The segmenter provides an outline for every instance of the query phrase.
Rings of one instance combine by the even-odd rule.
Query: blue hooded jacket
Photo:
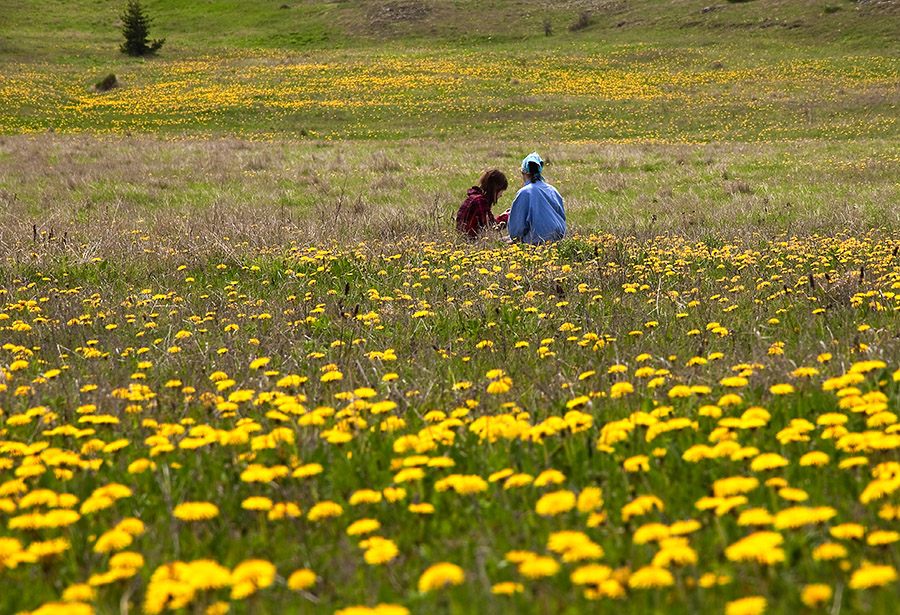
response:
[[[554,187],[543,181],[536,181],[526,185],[518,191],[511,208],[508,223],[510,238],[532,244],[557,241],[563,238],[566,232],[565,212],[561,195]]]

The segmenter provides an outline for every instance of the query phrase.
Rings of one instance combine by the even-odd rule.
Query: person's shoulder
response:
[[[517,197],[523,194],[529,194],[535,190],[535,183],[526,183],[523,187],[519,189],[517,193]]]
[[[558,190],[553,185],[546,182],[542,182],[542,189],[551,192],[557,192],[558,194]]]
[[[545,182],[543,186],[542,185],[542,190],[544,194],[551,198],[559,199],[561,202],[562,197],[557,189],[552,185]]]
[[[483,193],[479,193],[471,196],[470,201],[473,205],[484,206],[488,204],[487,197]]]

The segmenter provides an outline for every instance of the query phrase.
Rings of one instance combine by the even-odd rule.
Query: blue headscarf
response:
[[[521,172],[525,173],[529,173],[528,165],[529,161],[535,163],[538,167],[538,172],[532,175],[532,177],[535,181],[543,179],[541,174],[543,169],[544,162],[536,151],[524,158],[521,165]]]

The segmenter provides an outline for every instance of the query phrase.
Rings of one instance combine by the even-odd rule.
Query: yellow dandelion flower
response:
[[[636,529],[632,537],[632,541],[637,544],[644,544],[653,541],[659,541],[666,538],[670,535],[669,527],[660,523],[648,523]]]
[[[257,370],[267,365],[271,362],[271,359],[266,357],[261,357],[251,361],[249,368],[253,370]]]
[[[805,586],[801,594],[801,600],[803,604],[810,608],[818,608],[822,606],[831,599],[833,593],[830,586],[823,584],[811,584]]]
[[[788,465],[788,460],[776,453],[764,453],[757,456],[751,463],[751,470],[759,472],[774,469]]]
[[[870,532],[866,539],[867,544],[874,546],[879,546],[889,544],[891,544],[900,540],[900,535],[897,531],[878,530]]]
[[[610,391],[610,397],[614,399],[621,398],[635,391],[634,387],[631,383],[627,382],[617,382],[612,385]]]
[[[565,475],[557,470],[550,469],[542,472],[535,479],[533,484],[537,487],[542,487],[551,484],[559,484],[565,481]]]
[[[656,566],[646,566],[632,573],[628,579],[628,586],[634,589],[650,589],[670,586],[674,584],[674,579],[671,573],[667,569]]]
[[[759,526],[770,525],[774,523],[774,516],[769,513],[765,508],[754,508],[743,511],[739,516],[737,521],[739,526]]]
[[[63,591],[62,598],[63,601],[68,603],[77,602],[90,602],[94,600],[96,593],[93,587],[87,584],[76,584],[70,586]]]
[[[364,554],[365,562],[371,565],[378,565],[387,563],[398,555],[399,551],[396,545],[393,541],[376,536],[364,541],[363,545],[366,550]]]
[[[317,579],[317,575],[312,571],[308,569],[299,569],[294,572],[288,577],[287,582],[288,588],[294,591],[302,591],[314,585]]]
[[[465,575],[462,569],[454,564],[445,562],[433,565],[423,572],[418,581],[418,588],[420,592],[425,592],[437,590],[450,585],[459,585],[463,583],[465,579]]]
[[[762,531],[750,535],[734,543],[725,549],[725,555],[731,561],[752,561],[764,564],[772,564],[784,561],[784,551],[778,547],[783,543],[783,536],[776,532]]]
[[[93,550],[98,553],[106,553],[120,550],[130,545],[133,541],[132,535],[124,531],[117,529],[113,529],[100,536],[95,543]]]
[[[382,490],[385,499],[392,503],[400,501],[406,498],[407,494],[406,490],[402,488],[398,487],[389,487]]]
[[[111,569],[123,568],[124,569],[138,569],[144,566],[145,561],[143,556],[139,553],[127,551],[123,551],[114,555],[110,558],[109,565]]]
[[[181,520],[191,522],[211,519],[217,517],[219,513],[218,507],[211,503],[207,502],[184,502],[175,507],[173,512],[174,516]]]
[[[272,500],[266,497],[254,496],[253,497],[249,497],[243,500],[241,507],[247,510],[266,511],[272,509],[273,505]]]
[[[612,570],[610,567],[598,564],[589,564],[578,568],[573,571],[570,576],[571,583],[578,585],[599,585],[604,581],[610,578],[612,574]]]
[[[246,560],[235,567],[231,574],[230,582],[232,586],[231,599],[242,599],[254,593],[258,590],[270,586],[274,580],[276,573],[275,566],[264,560]]]
[[[765,612],[767,606],[767,602],[765,598],[756,596],[742,598],[728,603],[727,602],[725,611],[726,615],[760,615]]]
[[[835,543],[825,543],[814,549],[812,553],[813,559],[820,561],[826,561],[847,558],[847,552],[846,548],[839,544]]]
[[[748,379],[740,376],[730,376],[732,377],[727,377],[720,380],[720,384],[725,387],[732,388],[740,388],[745,386],[749,383]]]
[[[546,494],[539,499],[536,505],[536,512],[541,515],[548,516],[554,516],[568,511],[575,507],[576,502],[576,498],[575,494],[569,491],[562,490]]]
[[[343,375],[340,371],[335,370],[324,373],[320,378],[320,381],[324,383],[339,381],[343,379]]]
[[[300,466],[293,471],[292,476],[296,478],[300,478],[312,476],[322,473],[324,469],[323,466],[317,463],[311,463]]]
[[[511,595],[517,593],[521,593],[524,589],[523,584],[512,582],[501,582],[493,585],[491,589],[492,594],[499,595]]]
[[[323,501],[314,505],[308,512],[307,517],[310,521],[317,521],[342,515],[343,511],[342,507],[336,503],[331,501]]]
[[[598,487],[587,487],[582,490],[577,499],[577,507],[579,512],[586,513],[591,512],[603,506],[603,501],[602,490]]]
[[[789,384],[775,384],[770,387],[770,392],[775,395],[786,395],[790,394],[794,392],[794,387]]]
[[[778,490],[778,495],[782,498],[789,501],[805,501],[810,497],[805,490],[788,487],[784,487]]]
[[[347,528],[346,533],[351,536],[364,534],[373,532],[378,530],[381,526],[380,522],[374,519],[361,519],[354,522]]]
[[[551,557],[537,556],[526,560],[520,563],[518,569],[520,574],[528,578],[533,579],[555,575],[559,571],[560,567],[559,563]]]
[[[348,502],[353,506],[361,504],[371,504],[380,502],[383,496],[380,492],[368,489],[365,489],[356,491],[352,494]]]
[[[803,455],[799,462],[801,466],[822,466],[828,464],[830,460],[830,458],[828,454],[821,451],[813,451]]]
[[[896,581],[898,577],[897,572],[891,565],[871,565],[865,566],[857,570],[852,574],[849,584],[852,589],[865,589],[883,586]]]
[[[865,533],[865,528],[861,525],[853,523],[846,523],[835,526],[830,529],[830,533],[832,537],[843,540],[850,539],[862,539]]]
[[[508,392],[511,388],[512,384],[512,379],[505,377],[498,380],[490,383],[487,388],[487,392],[490,394],[500,394]]]
[[[232,574],[230,570],[213,560],[196,560],[187,564],[181,576],[182,580],[186,582],[194,589],[205,591],[221,588],[232,584]]]

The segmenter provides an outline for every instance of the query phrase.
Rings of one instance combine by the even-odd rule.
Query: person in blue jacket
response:
[[[533,244],[558,241],[564,237],[566,232],[565,212],[561,195],[553,186],[545,182],[542,175],[544,163],[540,156],[535,151],[524,159],[521,166],[521,171],[525,185],[518,192],[512,204],[508,222],[508,230],[511,239]]]

